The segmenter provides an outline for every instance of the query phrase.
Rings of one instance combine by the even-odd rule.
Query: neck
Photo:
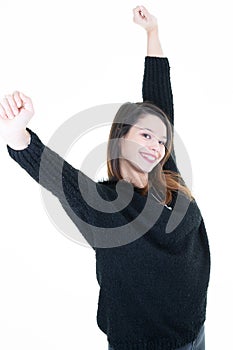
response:
[[[131,183],[135,186],[141,188],[145,187],[148,183],[148,174],[146,173],[140,172],[136,169],[132,168],[132,165],[129,166],[128,162],[124,159],[120,159],[120,171],[122,178],[126,181]]]

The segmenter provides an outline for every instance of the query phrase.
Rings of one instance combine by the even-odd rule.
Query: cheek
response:
[[[123,139],[121,143],[120,152],[120,156],[125,159],[129,159],[131,157],[132,149],[132,144],[125,139]]]
[[[161,155],[161,158],[164,158],[166,151],[165,147],[162,147],[160,151]]]
[[[128,153],[132,154],[138,152],[138,151],[142,146],[143,145],[139,143],[139,140],[133,139],[128,139],[126,138],[121,140],[121,146],[122,154]]]

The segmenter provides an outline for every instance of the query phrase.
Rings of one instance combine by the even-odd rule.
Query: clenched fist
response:
[[[141,26],[148,32],[152,31],[156,31],[158,34],[158,25],[156,17],[149,13],[149,11],[143,6],[137,6],[137,7],[133,9],[133,15],[134,13],[133,21],[137,24]]]
[[[9,145],[13,145],[21,147],[25,144],[26,131],[26,127],[28,123],[34,115],[34,110],[32,102],[30,98],[21,92],[16,91],[11,95],[5,95],[0,101],[0,135]]]

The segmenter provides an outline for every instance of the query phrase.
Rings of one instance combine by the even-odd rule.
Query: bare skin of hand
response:
[[[149,12],[144,6],[137,6],[137,7],[133,9],[133,15],[134,13],[133,21],[137,24],[141,26],[148,32],[156,32],[158,35],[158,25],[157,18],[151,14]]]
[[[34,115],[34,110],[32,102],[30,98],[21,92],[16,91],[11,94],[5,95],[0,101],[0,136],[7,142],[9,139],[12,143],[12,140],[25,130],[28,123]]]

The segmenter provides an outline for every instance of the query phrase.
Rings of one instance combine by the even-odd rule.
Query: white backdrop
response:
[[[142,101],[141,87],[146,49],[146,31],[134,23],[132,9],[138,5],[145,5],[158,19],[160,38],[163,50],[170,63],[175,113],[175,127],[186,146],[192,163],[193,178],[192,189],[205,220],[211,251],[211,275],[208,298],[206,328],[206,350],[225,349],[231,344],[232,322],[232,246],[231,201],[232,193],[230,160],[232,147],[230,121],[232,117],[232,24],[230,1],[201,1],[169,0],[145,1],[141,4],[134,1],[51,1],[1,1],[0,42],[0,96],[19,90],[32,98],[36,114],[28,125],[46,144],[56,129],[66,120],[82,110],[101,104]],[[4,141],[0,139],[1,170],[0,175],[0,210],[1,214],[0,229],[0,348],[5,350],[22,349],[44,350],[107,349],[107,338],[95,323],[99,288],[96,280],[94,251],[90,248],[74,243],[59,232],[46,213],[41,198],[39,185],[19,166],[9,156]],[[84,156],[82,147],[76,143],[66,158],[74,167],[78,167]],[[108,136],[103,129],[103,134],[92,136],[86,141],[86,151]]]

